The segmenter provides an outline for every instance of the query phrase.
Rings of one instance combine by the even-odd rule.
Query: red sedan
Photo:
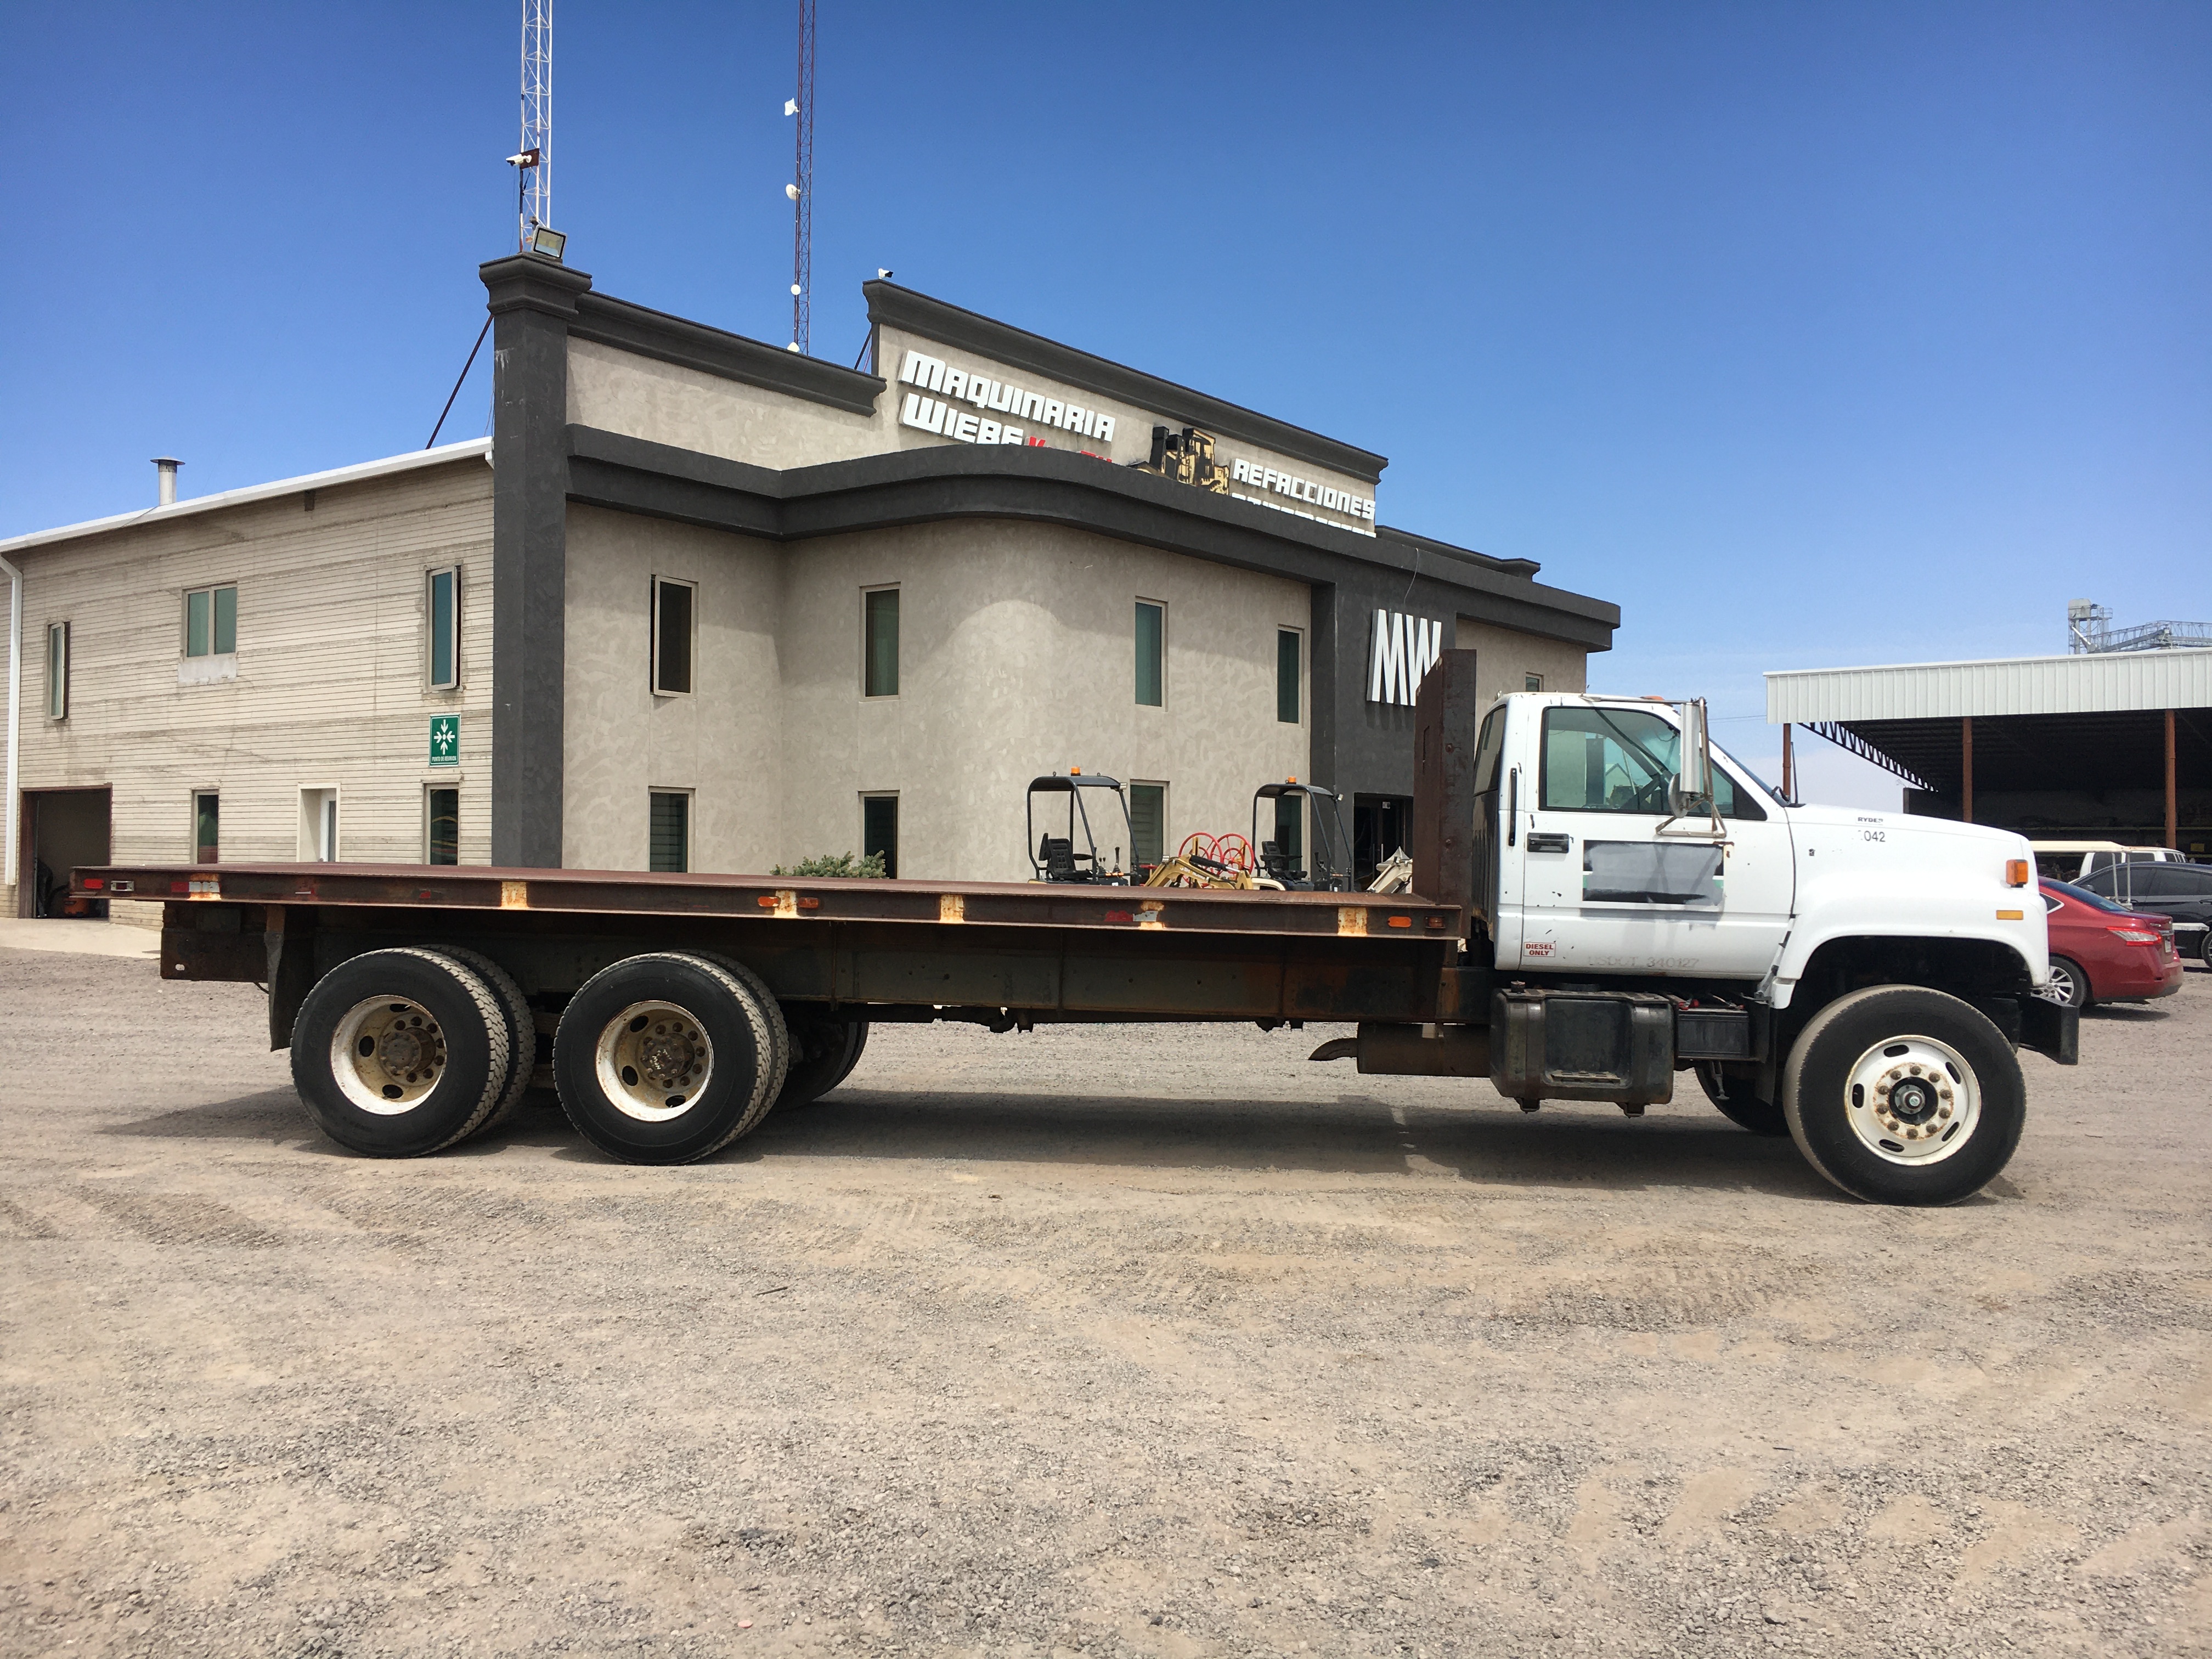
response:
[[[2103,1001],[2142,1001],[2170,994],[2180,989],[2185,970],[2175,945],[2171,918],[2159,914],[2134,910],[2069,883],[2045,878],[2039,886],[2046,907],[2051,977],[2045,996],[2081,1009]]]

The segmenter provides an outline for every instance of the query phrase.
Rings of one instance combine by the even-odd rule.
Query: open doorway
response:
[[[1411,798],[1363,793],[1354,795],[1352,833],[1355,886],[1364,889],[1373,881],[1381,866],[1400,848],[1411,852]]]
[[[102,788],[25,791],[22,799],[22,880],[19,888],[18,915],[27,917],[70,916],[105,918],[107,913],[106,900],[72,897],[67,890],[72,869],[106,864],[111,860],[111,791]]]

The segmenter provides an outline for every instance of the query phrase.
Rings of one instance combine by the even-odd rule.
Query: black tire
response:
[[[787,1008],[786,1020],[791,1034],[792,1058],[786,1082],[772,1109],[789,1110],[811,1104],[842,1084],[856,1066],[866,1046],[869,1029],[866,1021],[850,1022],[805,1014],[795,1015]]]
[[[431,950],[401,948],[368,952],[333,968],[307,994],[295,1023],[290,1053],[295,1086],[319,1127],[337,1144],[366,1155],[390,1158],[422,1156],[450,1146],[479,1130],[498,1108],[509,1077],[507,1019],[492,989],[468,966]]]
[[[2013,1048],[1990,1020],[1960,999],[1918,987],[1884,986],[1852,992],[1817,1012],[1794,1043],[1783,1080],[1784,1104],[1792,1137],[1809,1163],[1839,1188],[1867,1201],[1925,1206],[1957,1202],[1978,1191],[2003,1170],[2016,1147],[2025,1122],[2025,1082]]]
[[[493,993],[507,1024],[508,1074],[498,1103],[489,1119],[475,1133],[481,1134],[501,1128],[515,1116],[530,1086],[536,1063],[537,1034],[534,1014],[514,977],[492,959],[473,950],[441,944],[428,948],[472,969]]]
[[[776,1002],[759,991],[757,977],[738,965],[689,952],[640,955],[613,964],[587,981],[566,1006],[555,1038],[553,1066],[562,1107],[580,1133],[601,1151],[629,1163],[679,1164],[709,1156],[750,1130],[764,1116],[783,1085],[789,1042]],[[623,1018],[629,1010],[657,1007],[666,1011],[665,1018],[647,1012]],[[605,1074],[600,1066],[603,1046],[609,1054]]]
[[[1717,1062],[1696,1061],[1694,1069],[1700,1085],[1709,1100],[1720,1112],[1739,1126],[1755,1134],[1779,1138],[1790,1133],[1786,1116],[1780,1106],[1759,1097],[1755,1082],[1745,1076],[1725,1077]]]
[[[2065,957],[2054,955],[2050,957],[2051,980],[2049,991],[2063,994],[2051,994],[2048,999],[2078,1010],[2086,1010],[2094,1005],[2094,999],[2088,976],[2080,964]]]

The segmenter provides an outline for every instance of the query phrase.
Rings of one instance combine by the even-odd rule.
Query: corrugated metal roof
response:
[[[2087,714],[2212,707],[2212,650],[2187,649],[1767,672],[1767,719],[1773,723],[1886,720],[2053,714]]]
[[[492,440],[479,438],[365,463],[177,501],[172,504],[25,534],[0,541],[0,556],[44,544],[144,524],[166,522],[174,519],[313,489],[325,489],[430,465],[489,454]]]

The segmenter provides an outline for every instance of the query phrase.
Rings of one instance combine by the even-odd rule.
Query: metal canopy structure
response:
[[[1767,673],[1769,720],[1808,726],[1906,777],[1908,811],[2002,824],[2033,834],[2069,829],[2191,848],[2212,846],[2212,649],[2175,649]]]

